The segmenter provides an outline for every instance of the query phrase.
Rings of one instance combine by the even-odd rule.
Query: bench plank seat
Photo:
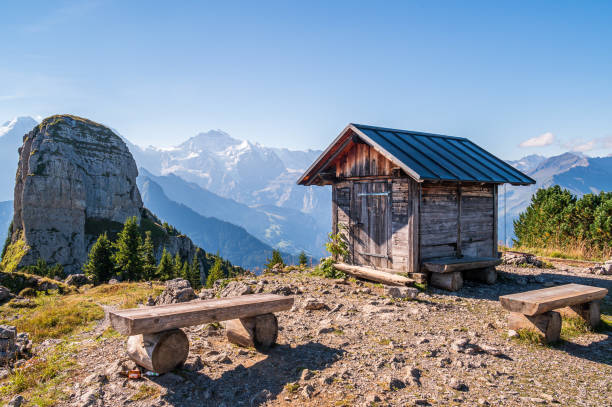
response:
[[[501,264],[501,259],[493,257],[466,257],[461,258],[451,257],[431,259],[423,263],[423,266],[427,271],[435,273],[447,273],[491,267]]]
[[[499,298],[501,305],[507,310],[531,316],[540,314],[557,309],[584,303],[600,300],[606,296],[608,290],[604,288],[595,287],[577,284],[567,284],[565,285],[535,290],[519,293],[501,296]]]
[[[189,302],[150,307],[111,311],[109,315],[112,326],[123,335],[131,335],[155,333],[167,330],[213,322],[252,317],[259,315],[288,310],[293,306],[294,298],[290,297],[271,294],[253,294],[234,297]]]

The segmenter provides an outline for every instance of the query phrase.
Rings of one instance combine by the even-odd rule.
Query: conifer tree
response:
[[[157,269],[157,274],[162,281],[170,280],[174,278],[174,267],[172,258],[164,247],[160,262]]]
[[[114,275],[115,265],[112,260],[112,244],[105,233],[98,237],[97,241],[92,247],[89,253],[88,260],[83,266],[83,270],[86,276],[96,285],[107,281]]]
[[[173,260],[174,276],[174,278],[179,278],[177,277],[183,278],[182,276],[183,262],[181,261],[181,257],[179,253],[177,252]]]
[[[145,235],[145,239],[140,250],[142,255],[143,265],[143,269],[144,279],[150,280],[159,277],[156,275],[157,270],[157,266],[154,251],[154,247],[150,231],[147,231]]]
[[[307,266],[308,264],[308,259],[304,251],[301,251],[300,255],[299,256],[299,265],[302,266]]]
[[[221,258],[217,255],[215,258],[215,262],[213,266],[209,271],[208,276],[206,282],[206,286],[209,288],[213,287],[214,282],[225,277],[223,270],[223,264]]]
[[[283,260],[279,250],[275,249],[273,249],[272,254],[272,259],[267,259],[268,263],[266,264],[265,265],[268,270],[271,270],[275,265],[279,265],[282,267],[286,266],[285,265],[284,260]]]
[[[183,279],[190,281],[189,276],[190,278],[189,266],[190,268],[190,266],[187,261],[185,261],[182,266],[180,274],[180,277]]]
[[[140,249],[142,245],[142,241],[136,216],[126,219],[123,230],[118,234],[118,238],[114,245],[116,251],[113,256],[117,271],[124,280],[137,281],[143,278],[143,262]]]
[[[200,263],[199,259],[200,249],[197,249],[192,261],[191,265],[189,269],[189,276],[188,280],[189,280],[193,289],[197,289],[201,288],[202,284],[201,282]]]

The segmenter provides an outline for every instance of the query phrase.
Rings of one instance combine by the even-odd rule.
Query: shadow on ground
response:
[[[608,289],[609,293],[602,301],[601,306],[602,315],[612,316],[612,279],[604,277],[578,275],[546,269],[539,273],[538,278],[541,282],[537,282],[534,276],[515,273],[500,267],[498,271],[498,280],[496,284],[492,285],[471,281],[465,281],[463,288],[457,292],[451,292],[439,289],[432,289],[436,294],[455,298],[469,298],[495,301],[499,301],[499,296],[538,289],[545,288],[542,282],[550,282],[559,285],[572,283],[600,287]],[[597,331],[605,337],[586,345],[573,342],[574,338],[568,341],[562,340],[550,346],[573,356],[599,363],[612,365],[612,330],[608,329],[606,325],[600,325]]]
[[[265,403],[268,398],[272,399],[277,397],[283,390],[287,384],[298,381],[303,369],[308,369],[313,371],[325,369],[343,357],[344,351],[326,346],[319,343],[311,342],[293,348],[288,345],[277,345],[270,349],[265,359],[249,367],[238,365],[232,370],[225,372],[219,379],[213,379],[206,375],[208,367],[199,372],[191,372],[184,370],[180,370],[174,373],[186,379],[179,383],[168,383],[167,379],[162,376],[152,380],[167,388],[168,393],[163,399],[172,406],[219,406],[224,405],[228,407],[239,406],[259,406]]]

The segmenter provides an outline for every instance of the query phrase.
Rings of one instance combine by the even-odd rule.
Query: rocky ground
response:
[[[546,346],[508,338],[506,326],[507,313],[497,302],[499,295],[572,282],[612,288],[612,276],[582,274],[580,268],[546,269],[499,266],[500,281],[492,286],[468,282],[460,292],[454,293],[431,289],[418,293],[416,299],[397,299],[382,285],[351,279],[346,281],[326,279],[298,271],[247,279],[224,288],[227,294],[244,291],[269,292],[296,296],[293,310],[278,314],[280,330],[278,344],[266,354],[232,345],[225,338],[224,329],[217,324],[186,328],[191,343],[190,356],[183,368],[161,376],[131,380],[121,374],[132,364],[125,356],[125,338],[108,333],[106,320],[76,338],[77,364],[70,379],[56,385],[67,396],[58,404],[64,406],[327,406],[484,405],[527,406],[531,405],[612,406],[612,332],[592,332],[566,338],[558,344]],[[612,301],[607,297],[602,307],[603,314],[612,315]]]

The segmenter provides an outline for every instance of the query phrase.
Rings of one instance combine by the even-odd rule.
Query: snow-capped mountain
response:
[[[568,152],[560,155],[547,158],[539,156],[527,156],[520,160],[507,161],[536,180],[536,184],[529,186],[513,186],[507,185],[500,188],[498,205],[499,211],[499,224],[498,228],[499,240],[504,241],[504,235],[506,244],[510,244],[513,236],[513,222],[521,212],[525,210],[529,204],[532,196],[539,188],[545,188],[555,185],[559,185],[576,195],[581,196],[588,193],[598,193],[602,191],[612,191],[612,157],[589,157],[579,153]]]
[[[327,188],[297,186],[296,181],[302,173],[318,156],[321,152],[316,150],[298,151],[267,147],[249,141],[236,139],[221,130],[212,130],[197,135],[173,148],[161,149],[153,147],[141,148],[128,142],[129,147],[139,166],[156,176],[174,175],[225,198],[231,199],[248,206],[261,209],[271,217],[270,210],[274,207],[275,217],[279,217],[286,224],[301,225],[306,228],[316,228],[316,239],[309,238],[305,241],[296,237],[305,234],[300,230],[293,231],[294,239],[286,239],[286,227],[282,237],[274,231],[274,222],[269,223],[268,230],[273,234],[268,237],[252,232],[264,241],[274,245],[273,239],[279,239],[283,241],[275,246],[286,250],[303,249],[315,256],[324,255],[323,247],[314,252],[313,244],[321,244],[329,230],[331,219],[331,191]],[[211,213],[201,213],[205,216],[216,216]],[[189,206],[187,202],[178,201],[185,204]]]
[[[321,188],[314,189],[299,187],[294,183],[308,165],[314,161],[321,152],[316,150],[300,151],[270,148],[244,140],[239,140],[220,130],[213,130],[194,136],[178,146],[168,149],[159,149],[152,147],[144,149],[129,145],[138,164],[155,175],[163,175],[174,174],[188,181],[193,182],[223,197],[230,198],[247,205],[270,205],[295,209],[318,216],[317,209],[319,200],[329,203],[331,198],[329,191]]]
[[[13,119],[4,123],[0,127],[0,201],[13,200],[13,189],[18,160],[19,160],[18,149],[23,143],[23,136],[34,128],[39,123],[31,117],[26,116]]]

